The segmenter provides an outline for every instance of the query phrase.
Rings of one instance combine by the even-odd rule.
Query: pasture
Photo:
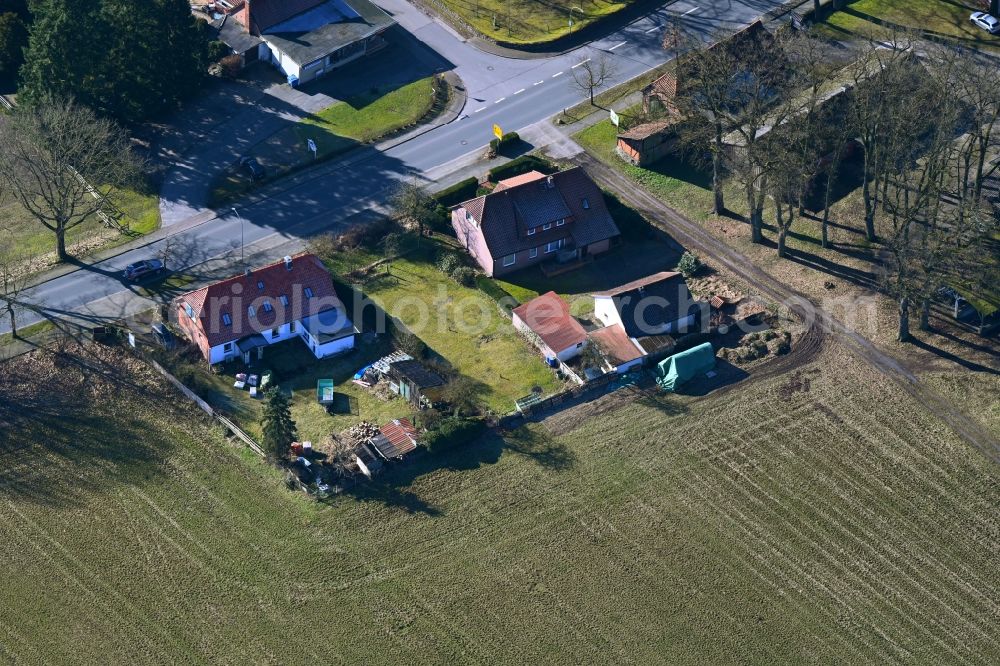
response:
[[[285,489],[277,473],[223,440],[219,432],[163,388],[146,368],[98,349],[64,358],[37,355],[10,362],[0,380],[0,567],[0,655],[21,663],[219,662],[574,663],[990,663],[1000,654],[1000,571],[997,466],[960,442],[930,413],[841,350],[830,346],[791,373],[745,383],[704,398],[616,393],[502,437],[493,435],[443,457],[427,457],[323,506]]]

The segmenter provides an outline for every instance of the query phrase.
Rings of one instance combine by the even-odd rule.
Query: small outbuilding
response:
[[[535,338],[535,342],[547,359],[555,359],[566,361],[578,355],[587,342],[587,334],[583,326],[570,314],[568,304],[552,290],[513,309],[512,320],[514,328]]]
[[[716,360],[714,348],[710,342],[706,342],[697,346],[664,359],[657,367],[656,375],[659,386],[666,391],[672,391],[701,373],[706,373],[715,367]]]
[[[442,376],[426,367],[418,361],[411,359],[390,363],[386,373],[392,390],[418,408],[426,407],[440,400],[441,392],[446,382]]]
[[[416,449],[418,444],[417,434],[416,430],[410,421],[405,419],[395,419],[379,428],[379,433],[370,439],[370,443],[380,456],[388,461],[399,460]]]

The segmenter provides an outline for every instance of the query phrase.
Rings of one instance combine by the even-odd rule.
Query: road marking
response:
[[[660,29],[660,26],[655,26],[645,31],[645,34],[648,34],[655,31]]]
[[[699,11],[700,7],[692,7],[694,8],[690,9],[682,14],[682,16],[686,16],[694,12]]]
[[[525,91],[525,89],[523,88],[514,93],[514,95],[520,94],[521,93]]]
[[[506,99],[506,97],[501,97],[494,102],[495,104],[499,104],[500,103]]]
[[[628,43],[627,41],[623,41],[613,46],[607,50],[612,51]]]
[[[481,107],[475,110],[474,113],[478,113],[486,109],[487,107],[483,106],[485,107]]]
[[[553,74],[551,78],[555,78],[563,74],[565,72],[561,71],[554,74]]]
[[[533,85],[535,86],[540,85],[544,83],[544,80],[540,80],[540,81],[534,83]]]
[[[585,64],[591,60],[592,59],[588,58],[587,59],[580,62],[572,66],[574,69],[581,66]]]

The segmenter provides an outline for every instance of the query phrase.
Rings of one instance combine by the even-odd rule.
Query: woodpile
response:
[[[380,432],[378,426],[370,422],[363,421],[346,429],[341,433],[341,437],[356,444],[363,443]]]

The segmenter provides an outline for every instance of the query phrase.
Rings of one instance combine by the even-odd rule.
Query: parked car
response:
[[[151,332],[156,342],[166,349],[173,349],[175,345],[175,338],[169,329],[161,322],[152,323]]]
[[[985,12],[973,12],[970,16],[970,21],[974,24],[992,34],[995,34],[1000,31],[1000,19],[997,18]]]
[[[164,262],[158,259],[148,259],[129,264],[123,271],[123,276],[126,280],[135,281],[154,275],[161,275],[166,269]]]
[[[241,157],[239,161],[240,169],[250,177],[251,182],[255,182],[262,179],[266,176],[266,171],[256,158],[250,157]]]

